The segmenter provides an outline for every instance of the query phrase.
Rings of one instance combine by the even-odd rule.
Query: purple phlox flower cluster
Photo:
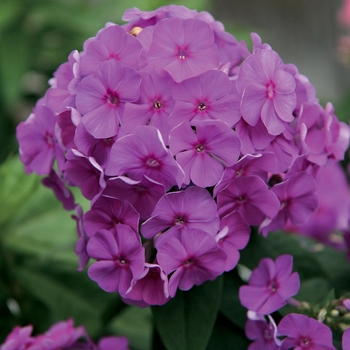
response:
[[[4,342],[0,347],[1,350],[57,350],[55,349],[70,350],[78,349],[85,350],[129,350],[127,337],[121,337],[109,336],[101,339],[97,345],[92,342],[83,326],[80,326],[74,329],[73,320],[70,319],[66,321],[61,321],[53,325],[46,333],[35,336],[32,336],[33,327],[31,325],[23,327],[16,326],[6,338]]]
[[[52,189],[66,210],[76,209],[78,240],[75,250],[79,257],[79,270],[83,270],[91,257],[94,261],[87,273],[105,290],[119,293],[126,302],[144,306],[165,304],[179,290],[187,290],[234,268],[239,260],[239,251],[248,244],[251,226],[256,226],[266,236],[269,232],[291,226],[305,225],[312,216],[322,213],[322,200],[319,205],[317,174],[331,162],[338,162],[343,158],[349,142],[349,127],[337,119],[331,104],[321,107],[311,84],[293,64],[285,64],[276,52],[256,34],[252,34],[253,48],[251,52],[208,13],[188,9],[183,6],[169,5],[147,13],[135,8],[126,11],[123,18],[127,23],[121,26],[109,23],[85,43],[81,52],[74,50],[54,74],[47,92],[38,102],[29,118],[17,127],[20,155],[26,172],[46,176],[43,183]],[[267,268],[265,275],[282,281],[278,305],[284,302],[283,283],[290,279],[276,261],[276,267]],[[90,209],[84,214],[67,187],[76,185],[91,204]],[[271,308],[271,302],[261,300],[259,307]],[[347,222],[349,210],[341,214],[341,222]]]

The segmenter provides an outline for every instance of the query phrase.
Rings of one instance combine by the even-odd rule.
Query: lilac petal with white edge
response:
[[[144,177],[139,181],[134,181],[127,177],[120,176],[108,179],[103,195],[108,196],[122,200],[127,200],[136,210],[139,214],[141,220],[145,220],[149,218],[159,199],[166,193],[163,185]]]
[[[67,160],[63,168],[65,181],[70,185],[74,185],[79,187],[82,193],[86,198],[91,200],[101,192],[105,187],[106,183],[104,179],[104,174],[103,170],[93,157],[87,157],[78,151],[70,148],[66,155]]]
[[[162,269],[158,264],[153,264],[145,263],[145,270],[141,277],[132,281],[130,289],[127,292],[127,298],[134,300],[142,300],[149,305],[163,305],[169,300],[168,279],[166,275]]]
[[[217,241],[220,248],[227,254],[227,258],[225,264],[225,271],[229,271],[233,269],[237,264],[239,260],[240,256],[238,251],[244,248],[247,244],[249,240],[250,236],[250,228],[242,218],[238,212],[228,215],[221,219],[220,224],[220,230],[215,237],[216,241]]]

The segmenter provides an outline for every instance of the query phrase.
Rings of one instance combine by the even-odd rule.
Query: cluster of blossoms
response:
[[[58,349],[67,350],[129,350],[128,343],[128,339],[125,337],[119,337],[111,336],[100,339],[97,345],[92,342],[83,326],[81,326],[74,328],[72,319],[59,322],[53,325],[45,334],[41,334],[36,336],[32,336],[33,327],[31,325],[23,327],[16,326],[6,338],[4,342],[0,347],[0,350],[56,350]]]
[[[250,237],[250,226],[257,226],[263,235],[290,226],[297,227],[307,223],[319,206],[316,178],[320,169],[343,158],[349,142],[349,127],[338,120],[330,103],[324,108],[318,103],[313,86],[292,64],[285,64],[275,51],[256,34],[252,34],[253,47],[251,52],[244,42],[239,42],[206,12],[199,12],[180,6],[170,5],[151,12],[129,9],[122,18],[128,23],[121,26],[109,23],[85,43],[82,52],[73,51],[66,62],[59,67],[50,81],[51,86],[30,115],[17,129],[21,159],[27,172],[46,176],[43,183],[52,189],[67,211],[75,208],[79,239],[75,248],[79,258],[79,270],[83,269],[91,258],[95,260],[88,269],[89,277],[106,291],[119,293],[126,302],[143,306],[164,304],[180,290],[187,290],[234,268],[240,259],[239,251],[247,245]],[[91,201],[90,209],[84,214],[66,185],[79,187],[84,197]],[[337,229],[346,229],[350,203],[347,197],[345,218]]]
[[[300,284],[298,272],[292,273],[293,258],[289,255],[281,255],[274,261],[269,258],[265,258],[261,260],[257,268],[252,271],[247,285],[241,287],[239,291],[239,297],[242,305],[248,309],[248,320],[246,324],[245,330],[247,338],[253,341],[249,346],[247,350],[286,350],[290,349],[327,350],[335,350],[332,341],[332,332],[330,328],[319,320],[301,314],[291,313],[283,317],[277,325],[270,315],[288,303],[295,306],[301,303],[291,297],[298,293]],[[344,350],[350,348],[350,327],[343,333],[342,344]],[[350,299],[345,299],[340,307],[349,313],[350,307]]]

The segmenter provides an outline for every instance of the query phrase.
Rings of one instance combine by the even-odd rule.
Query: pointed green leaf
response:
[[[209,281],[186,292],[178,291],[176,296],[165,305],[152,307],[153,314],[156,327],[165,346],[169,350],[202,350],[206,348],[212,332],[220,305],[223,285],[223,276],[219,276],[215,281]]]

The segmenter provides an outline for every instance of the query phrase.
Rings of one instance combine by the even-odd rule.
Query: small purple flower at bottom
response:
[[[127,338],[123,336],[119,337],[112,336],[108,336],[101,339],[98,343],[97,350],[129,350],[129,342]]]
[[[278,334],[282,336],[286,336],[280,348],[282,350],[292,349],[301,350],[331,350],[335,349],[332,344],[332,332],[326,325],[312,318],[310,318],[304,315],[291,313],[285,316],[280,322],[278,326]],[[348,348],[343,347],[344,350]]]
[[[269,258],[265,258],[261,260],[257,268],[253,270],[248,282],[249,282],[249,286],[242,286],[239,291],[239,296],[241,304],[248,309],[257,312],[258,314],[265,315],[273,313],[285,305],[288,299],[295,295],[299,291],[300,282],[298,273],[292,273],[293,256],[285,254],[278,257],[275,262]]]
[[[0,348],[2,350],[23,350],[27,348],[27,344],[28,344],[32,341],[31,334],[33,329],[32,325],[29,325],[25,327],[20,327],[18,326],[14,327],[12,331],[8,334]]]
[[[276,344],[275,335],[275,329],[276,325],[262,320],[254,320],[248,319],[248,320],[245,326],[245,331],[247,338],[255,342],[249,345],[248,350],[278,350],[279,346]]]

